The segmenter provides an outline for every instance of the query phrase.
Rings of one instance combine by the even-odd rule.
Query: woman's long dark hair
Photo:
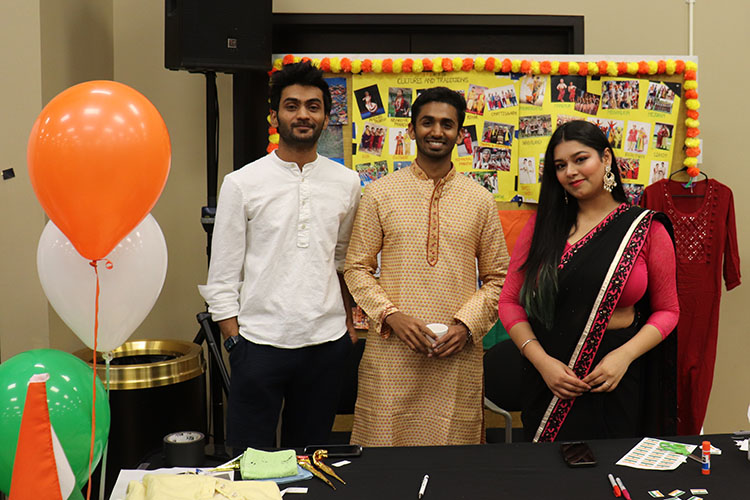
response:
[[[579,119],[564,124],[556,129],[551,137],[545,153],[543,174],[535,226],[528,256],[521,269],[525,271],[525,278],[520,294],[521,303],[529,316],[541,321],[548,329],[552,327],[558,283],[557,278],[557,268],[569,234],[576,222],[578,210],[577,198],[569,195],[566,203],[564,189],[558,181],[553,150],[560,144],[567,141],[576,141],[597,151],[600,158],[604,158],[604,153],[607,149],[611,156],[611,169],[617,182],[612,192],[613,198],[619,202],[627,202],[614,152],[604,133],[594,124]]]

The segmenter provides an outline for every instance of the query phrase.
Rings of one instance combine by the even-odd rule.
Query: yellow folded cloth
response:
[[[278,486],[273,481],[229,481],[224,479],[201,475],[146,474],[142,481],[132,481],[129,485],[126,500],[274,500],[282,500]]]

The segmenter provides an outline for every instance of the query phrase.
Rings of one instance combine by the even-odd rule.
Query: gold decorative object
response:
[[[230,463],[224,465],[209,469],[203,469],[204,472],[216,472],[233,471],[241,469],[239,458],[238,459]]]
[[[297,461],[300,466],[310,472],[323,481],[336,491],[336,488],[323,474],[314,467],[308,455],[297,456]]]
[[[346,482],[339,477],[333,470],[332,468],[322,462],[322,458],[328,458],[328,450],[316,450],[313,455],[313,463],[319,468],[325,472],[329,475],[332,476],[341,482],[341,483],[346,484]]]

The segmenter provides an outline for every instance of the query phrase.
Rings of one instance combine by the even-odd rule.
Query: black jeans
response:
[[[284,408],[282,417],[281,448],[301,447],[311,444],[326,444],[334,421],[343,379],[345,363],[352,349],[350,336],[346,333],[337,340],[313,346],[294,349],[283,349],[267,345],[256,344],[242,338],[230,353],[231,378],[227,417],[227,444],[232,447],[235,454],[242,453],[247,447],[260,448],[274,448],[277,425],[283,400]]]

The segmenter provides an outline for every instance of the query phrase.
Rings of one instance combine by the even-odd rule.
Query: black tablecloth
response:
[[[397,448],[366,448],[361,457],[350,459],[352,463],[336,470],[348,484],[337,484],[336,492],[316,478],[288,485],[309,487],[309,491],[303,500],[333,499],[381,500],[402,499],[416,499],[423,476],[428,473],[430,477],[424,500],[536,499],[573,500],[614,498],[607,476],[610,472],[622,479],[634,500],[649,499],[648,490],[660,489],[665,495],[675,489],[683,490],[682,500],[690,498],[690,488],[705,488],[710,493],[702,496],[707,500],[746,498],[750,495],[750,464],[745,453],[739,451],[729,435],[667,437],[672,441],[698,445],[706,439],[724,452],[719,456],[712,456],[711,475],[702,476],[699,463],[689,460],[674,471],[647,471],[614,465],[641,439],[597,440],[588,442],[598,461],[597,466],[586,468],[570,468],[563,462],[558,443],[533,444],[528,443],[469,446]],[[328,458],[325,463],[330,464],[338,460]]]

